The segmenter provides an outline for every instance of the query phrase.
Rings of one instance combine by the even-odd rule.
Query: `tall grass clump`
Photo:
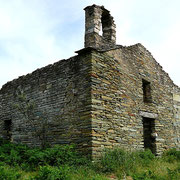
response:
[[[155,158],[155,155],[148,149],[144,151],[139,151],[131,152],[131,155],[130,156],[136,164],[136,165],[149,166],[154,159],[155,161],[156,156]]]
[[[168,150],[164,152],[162,157],[163,157],[165,161],[170,162],[179,161],[180,163],[180,151],[177,150],[173,148],[173,149]]]
[[[122,149],[116,148],[114,149],[110,149],[106,150],[102,157],[100,161],[102,171],[106,173],[115,172],[119,174],[119,178],[122,178],[123,175],[130,175],[135,172],[136,172],[136,169],[140,166],[148,166],[155,158],[154,154],[149,150],[143,151],[129,152]]]
[[[106,149],[104,154],[103,155],[100,162],[102,166],[102,170],[105,172],[112,172],[117,170],[117,168],[122,167],[124,169],[127,163],[128,154],[123,150],[122,149],[114,148],[116,149],[111,150],[113,149]]]

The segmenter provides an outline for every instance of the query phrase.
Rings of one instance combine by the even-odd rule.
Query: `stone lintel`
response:
[[[140,110],[139,114],[144,117],[149,118],[154,118],[154,119],[158,117],[158,114],[149,112],[141,111]]]

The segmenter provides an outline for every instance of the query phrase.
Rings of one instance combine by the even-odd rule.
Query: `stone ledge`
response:
[[[141,111],[140,110],[139,115],[147,118],[157,118],[158,116],[158,114],[149,112]]]

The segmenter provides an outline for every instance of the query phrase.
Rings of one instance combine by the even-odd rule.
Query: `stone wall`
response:
[[[149,52],[140,44],[138,44],[133,46],[120,48],[112,50],[99,52],[95,51],[92,55],[92,94],[92,131],[93,135],[92,137],[93,155],[95,156],[105,147],[110,148],[115,146],[119,146],[128,149],[144,149],[143,118],[153,118],[155,126],[152,131],[157,132],[158,136],[155,143],[156,149],[156,154],[161,154],[164,150],[169,148],[178,147],[174,138],[179,136],[176,131],[173,123],[174,119],[174,107],[172,90],[175,86],[169,77],[168,74],[163,71],[161,66],[157,63]],[[152,101],[148,103],[143,101],[143,87],[142,89],[143,80],[150,81]]]
[[[76,143],[80,149],[87,153],[92,154],[94,158],[105,148],[111,148],[117,146],[132,150],[144,149],[145,145],[145,131],[149,133],[146,138],[156,132],[158,135],[154,144],[155,153],[159,155],[165,150],[171,148],[179,148],[180,102],[180,89],[174,85],[168,74],[164,72],[162,68],[155,60],[152,56],[141,44],[128,47],[121,47],[109,50],[99,50],[91,48],[86,48],[78,51],[78,55],[67,60],[63,60],[56,63],[35,71],[31,74],[21,77],[4,85],[0,92],[0,135],[4,138],[7,132],[4,129],[5,121],[12,120],[11,141],[25,143],[31,145],[41,145],[41,140],[36,137],[32,124],[13,106],[19,103],[16,96],[17,90],[21,89],[30,101],[36,104],[34,111],[35,116],[34,121],[37,129],[41,130],[42,125],[47,119],[47,126],[45,136],[48,143],[53,144],[59,144]],[[150,88],[150,101],[144,101],[143,83],[146,82]],[[144,130],[148,124],[151,125],[150,130]],[[152,120],[152,124],[144,121]]]
[[[175,134],[174,132],[174,140],[176,144],[176,145],[180,150],[180,91],[177,87],[176,89],[178,89],[173,93],[174,109],[174,118],[173,122]]]
[[[77,51],[78,55],[67,60],[63,60],[56,63],[37,70],[30,74],[23,76],[4,85],[0,91],[0,136],[7,139],[10,137],[10,141],[25,143],[31,146],[37,146],[42,145],[43,138],[50,144],[65,144],[74,143],[78,144],[78,148],[95,157],[105,148],[111,148],[117,146],[131,150],[138,150],[150,147],[155,154],[159,155],[165,150],[169,148],[180,148],[180,88],[174,84],[168,75],[156,61],[148,50],[145,49],[141,44],[125,47],[115,44],[115,25],[113,19],[108,10],[101,6],[94,5],[85,8],[86,14],[86,23],[85,48],[81,50]],[[34,105],[30,112],[31,118],[28,118],[21,110],[20,112],[17,108],[20,103],[25,109],[32,106],[26,106],[30,104]],[[99,33],[101,24],[103,32],[102,37]],[[26,98],[25,103],[19,95],[24,95]],[[37,136],[37,132],[44,132],[41,137]],[[22,93],[17,96],[17,92]]]
[[[67,60],[62,60],[56,63],[37,70],[30,74],[23,76],[4,85],[0,91],[0,135],[5,138],[6,132],[4,128],[5,124],[5,121],[12,120],[11,134],[11,141],[25,143],[29,145],[40,145],[41,143],[35,134],[34,123],[40,133],[42,125],[47,120],[47,125],[45,132],[47,143],[54,144],[61,144],[74,143],[78,144],[79,148],[84,147],[89,151],[91,146],[91,138],[90,134],[91,130],[90,113],[90,79],[89,72],[91,68],[90,61],[90,56],[83,55],[83,57],[79,56],[76,56]],[[33,124],[27,119],[13,106],[20,103],[15,95],[20,88],[27,97],[27,100],[29,100],[35,104],[35,108],[31,111],[34,111]]]

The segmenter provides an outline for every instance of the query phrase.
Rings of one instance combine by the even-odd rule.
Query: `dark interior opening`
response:
[[[11,140],[11,135],[12,125],[12,121],[10,120],[5,120],[4,123],[5,139],[7,140]]]
[[[153,135],[154,132],[155,134],[155,119],[143,117],[143,130],[144,144],[144,148],[146,149],[150,149],[154,155],[155,153],[156,155],[156,139]]]
[[[151,89],[151,87],[150,82],[147,81],[143,79],[142,81],[143,95],[143,101],[147,103],[150,102],[152,102]]]
[[[105,39],[110,40],[111,40],[111,34],[110,30],[112,25],[112,19],[109,13],[109,11],[105,10],[104,10],[102,14],[101,20],[102,26],[102,35]]]

